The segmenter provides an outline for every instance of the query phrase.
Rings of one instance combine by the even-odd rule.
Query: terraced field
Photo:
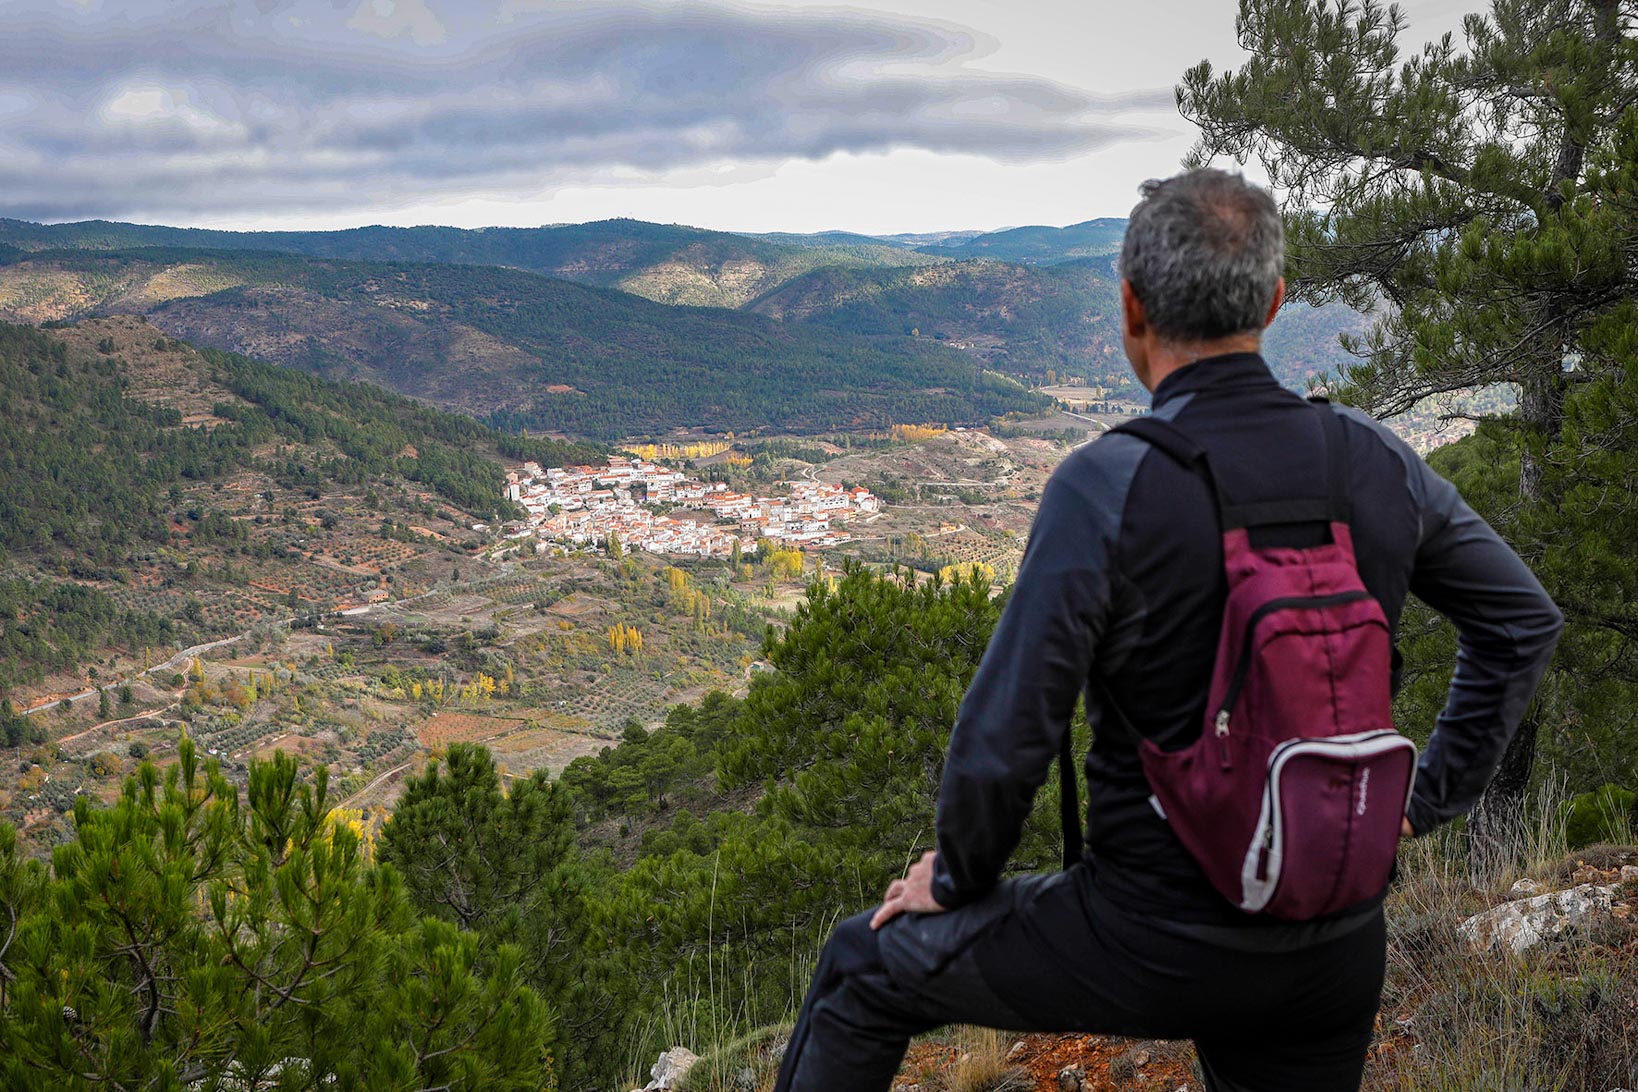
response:
[[[475,742],[492,739],[522,727],[526,722],[522,720],[456,712],[440,712],[423,721],[415,730],[415,737],[423,747],[441,747],[457,742]]]

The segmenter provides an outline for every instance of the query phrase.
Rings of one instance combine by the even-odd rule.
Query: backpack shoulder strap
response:
[[[1316,396],[1309,399],[1320,415],[1324,440],[1327,466],[1327,499],[1330,520],[1345,523],[1351,522],[1351,504],[1348,492],[1348,465],[1346,432],[1340,417],[1330,406],[1328,399]]]
[[[1223,493],[1211,468],[1205,450],[1176,425],[1169,421],[1151,416],[1129,419],[1110,429],[1110,433],[1120,433],[1137,437],[1166,454],[1185,469],[1203,476],[1213,492],[1220,516],[1228,513],[1232,507]]]
[[[1124,421],[1108,430],[1114,433],[1122,433],[1138,437],[1167,454],[1180,464],[1191,468],[1197,463],[1204,463],[1206,459],[1205,451],[1186,434],[1172,422],[1152,416],[1143,416]]]
[[[1217,503],[1221,526],[1226,529],[1309,522],[1351,522],[1351,507],[1347,490],[1347,455],[1346,434],[1341,420],[1325,399],[1309,399],[1320,417],[1327,471],[1327,496],[1323,499],[1290,499],[1235,505],[1222,489],[1204,449],[1174,423],[1150,416],[1131,419],[1108,430],[1138,437],[1168,455],[1187,470],[1204,475]]]

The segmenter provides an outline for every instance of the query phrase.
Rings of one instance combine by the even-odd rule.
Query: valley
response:
[[[627,724],[660,725],[668,707],[719,690],[742,694],[757,664],[765,627],[782,626],[807,583],[855,560],[921,574],[975,572],[1002,583],[1016,567],[1038,492],[1059,457],[1093,425],[1048,436],[1022,427],[1003,439],[981,429],[904,426],[889,433],[667,446],[682,467],[725,484],[706,516],[737,535],[747,514],[720,499],[793,491],[793,520],[803,504],[865,506],[829,551],[801,540],[736,557],[686,557],[604,545],[519,550],[506,475],[532,466],[599,462],[597,447],[510,438],[377,395],[338,401],[343,388],[234,357],[205,355],[137,317],[106,317],[21,336],[9,353],[20,374],[48,375],[91,406],[119,398],[64,445],[50,433],[31,433],[3,486],[14,501],[62,458],[89,459],[90,482],[106,477],[98,436],[128,414],[145,415],[130,454],[146,469],[103,504],[83,489],[32,491],[34,539],[13,541],[6,571],[18,590],[1,626],[8,763],[0,781],[0,812],[38,850],[68,837],[76,797],[110,801],[142,760],[170,761],[184,732],[235,781],[254,759],[281,749],[330,768],[339,801],[382,821],[408,773],[453,742],[484,742],[513,776],[561,768],[616,741]],[[50,384],[35,397],[14,386],[10,410],[18,421],[49,425]],[[208,463],[183,454],[169,473],[154,458],[182,441],[207,444]],[[72,590],[74,611],[108,621],[71,642],[59,632],[85,628],[54,599]],[[53,527],[57,510],[88,513]]]

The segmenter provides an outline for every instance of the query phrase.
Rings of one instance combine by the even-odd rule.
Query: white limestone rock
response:
[[[686,1048],[679,1046],[661,1054],[657,1062],[651,1069],[651,1081],[637,1092],[672,1092],[688,1072],[699,1060],[698,1056]]]
[[[1616,894],[1615,887],[1591,884],[1583,884],[1570,889],[1507,902],[1469,918],[1458,927],[1458,934],[1478,951],[1500,948],[1520,954],[1546,939],[1576,928],[1584,928],[1595,920],[1610,914]]]

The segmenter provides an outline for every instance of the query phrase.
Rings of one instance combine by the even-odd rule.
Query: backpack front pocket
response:
[[[1379,893],[1389,880],[1417,763],[1415,744],[1391,728],[1342,736],[1292,739],[1278,745],[1269,755],[1262,811],[1241,866],[1241,908],[1289,920],[1303,920],[1337,911]]]

